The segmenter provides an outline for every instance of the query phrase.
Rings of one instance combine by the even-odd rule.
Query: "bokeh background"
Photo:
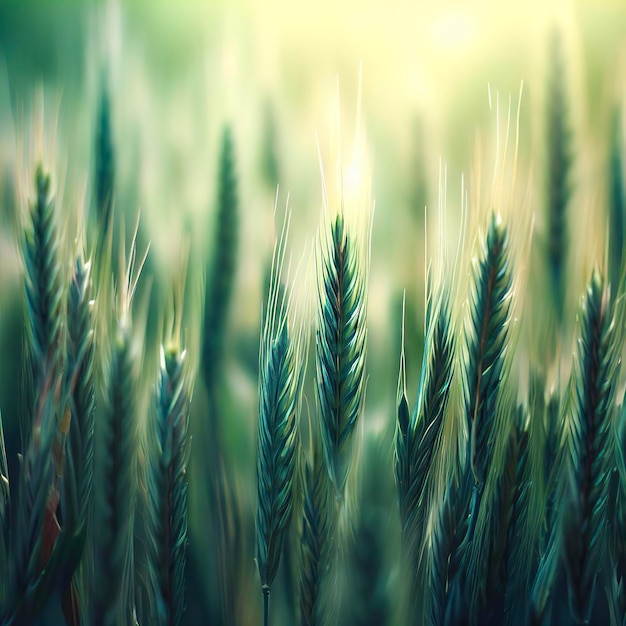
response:
[[[239,519],[232,527],[236,576],[224,579],[210,524],[210,483],[203,457],[209,401],[199,376],[193,400],[187,623],[259,623],[261,597],[254,561],[256,373],[261,310],[273,240],[277,184],[279,215],[288,200],[292,211],[291,246],[296,257],[310,248],[319,222],[322,200],[320,164],[332,150],[336,116],[349,144],[359,104],[371,162],[371,191],[375,204],[371,254],[368,379],[361,478],[363,494],[357,540],[373,547],[359,562],[351,584],[371,586],[370,591],[345,595],[366,600],[346,605],[343,624],[393,623],[393,589],[399,573],[396,563],[399,544],[391,463],[403,298],[406,291],[405,331],[409,389],[416,390],[421,353],[426,240],[432,253],[439,240],[438,204],[446,192],[446,241],[456,242],[463,194],[482,175],[489,178],[509,120],[511,143],[519,110],[518,208],[535,216],[533,237],[541,241],[543,224],[546,95],[549,88],[548,56],[551,33],[558,31],[562,45],[574,159],[572,211],[578,218],[571,247],[580,258],[572,277],[571,300],[574,307],[593,263],[604,260],[607,221],[605,212],[612,127],[626,93],[626,3],[619,0],[556,2],[460,2],[380,0],[305,3],[285,0],[146,2],[23,2],[0,2],[0,355],[0,404],[8,439],[17,432],[19,370],[13,358],[21,353],[22,304],[21,270],[16,240],[29,196],[34,162],[42,158],[51,170],[59,203],[71,215],[87,214],[93,203],[94,154],[99,100],[104,85],[109,94],[116,165],[115,214],[129,232],[141,212],[140,246],[152,242],[144,275],[147,318],[146,371],[153,371],[159,308],[187,243],[191,249],[190,290],[199,292],[213,242],[220,136],[225,123],[233,130],[240,206],[235,290],[228,316],[221,395],[223,467]],[[191,359],[199,361],[198,329],[201,313],[188,310]],[[275,600],[277,623],[290,623],[287,582]],[[388,538],[374,558],[382,529]],[[224,609],[224,586],[233,606]],[[467,234],[467,250],[472,250],[474,232]]]

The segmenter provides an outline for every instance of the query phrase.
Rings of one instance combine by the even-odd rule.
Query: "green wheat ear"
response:
[[[289,301],[285,300],[286,295],[281,286],[289,219],[288,215],[275,251],[270,286],[268,308],[260,344],[259,371],[259,410],[257,456],[257,476],[258,492],[256,522],[256,557],[264,599],[264,624],[269,624],[269,595],[279,566],[283,543],[292,515],[299,442],[297,424],[304,369],[302,362],[303,352],[302,336],[290,317],[292,313]]]
[[[426,486],[437,447],[440,441],[445,414],[449,399],[454,369],[454,339],[448,289],[442,283],[434,294],[429,293],[426,314],[426,332],[421,375],[416,405],[410,418],[405,390],[401,390],[398,406],[398,427],[396,431],[395,454],[395,471],[398,490],[403,539],[410,561],[410,570],[415,576],[424,537],[424,529],[429,508]],[[404,379],[404,358],[402,358],[400,379]],[[416,589],[417,579],[413,579],[411,586],[413,596]]]
[[[500,426],[510,407],[505,393],[508,362],[506,357],[511,322],[512,278],[511,257],[507,230],[498,215],[492,213],[489,218],[487,233],[482,240],[480,254],[474,257],[466,318],[462,359],[463,402],[461,413],[469,434],[467,452],[460,468],[460,489],[451,495],[456,529],[450,561],[447,605],[455,619],[468,619],[471,613],[474,620],[485,607],[489,585],[490,554],[501,549],[501,539],[496,539],[488,528],[500,507],[499,500],[483,499],[487,483],[492,484],[494,449],[499,442]]]
[[[327,470],[337,495],[342,498],[352,462],[354,432],[363,405],[365,390],[365,372],[367,333],[366,315],[367,285],[367,268],[357,235],[346,223],[342,214],[338,214],[322,235],[321,257],[318,261],[318,296],[316,368],[317,372],[316,392],[321,420],[322,443]]]
[[[139,385],[138,366],[142,356],[132,332],[131,306],[138,279],[145,260],[145,255],[136,269],[136,231],[126,269],[118,284],[119,303],[116,318],[113,322],[109,348],[110,354],[105,372],[104,411],[96,427],[96,484],[93,526],[94,575],[90,623],[97,626],[129,622],[134,609],[133,590],[133,539],[138,473],[138,433]]]
[[[25,297],[26,295],[27,338],[29,346],[29,380],[32,388],[28,390],[28,402],[32,404],[37,402],[38,389],[44,384],[44,380],[48,372],[55,377],[59,370],[63,345],[64,294],[59,255],[60,238],[55,218],[55,207],[50,195],[50,178],[39,165],[35,176],[36,198],[30,214],[30,222],[26,230],[23,246]],[[31,423],[22,423],[23,444],[26,448],[31,430]],[[25,413],[25,421],[32,412],[32,405]]]
[[[515,425],[518,445],[518,455],[515,476],[515,490],[513,496],[511,516],[507,534],[504,558],[505,578],[505,614],[510,624],[526,624],[527,604],[525,599],[526,591],[529,587],[532,564],[533,550],[529,550],[529,541],[532,537],[528,530],[528,519],[531,509],[531,492],[533,488],[533,479],[530,455],[529,432],[526,425],[528,410],[522,407],[519,411]]]
[[[499,218],[493,213],[490,218],[487,235],[483,243],[480,258],[474,261],[468,320],[465,333],[466,339],[464,365],[464,412],[470,436],[470,461],[476,485],[483,485],[486,477],[494,435],[493,431],[501,380],[504,374],[506,350],[510,324],[512,288],[512,273],[507,229]]]
[[[60,584],[64,598],[64,606],[76,607],[82,586],[79,574],[75,577],[75,572],[81,560],[86,539],[90,535],[93,512],[95,398],[94,372],[95,362],[94,329],[91,272],[91,265],[79,254],[76,260],[68,294],[67,316],[67,350],[65,374],[69,391],[70,422],[67,437],[62,481],[60,487],[60,506],[63,523],[62,532],[58,540],[59,546],[70,553],[62,568]]]
[[[330,614],[328,586],[330,581],[330,561],[332,513],[331,494],[331,486],[325,467],[319,432],[315,431],[310,434],[312,441],[312,454],[305,460],[304,477],[304,493],[302,517],[300,568],[300,626],[323,626],[328,623]]]
[[[238,248],[239,207],[234,146],[231,129],[227,125],[222,134],[219,162],[217,209],[212,260],[207,272],[205,298],[203,333],[202,364],[206,384],[213,394],[217,374],[222,366],[223,347],[227,320],[235,282]]]
[[[547,106],[547,188],[546,205],[548,228],[547,257],[551,290],[554,306],[559,324],[563,318],[567,279],[567,264],[569,231],[568,226],[568,209],[570,198],[570,175],[572,160],[568,122],[566,88],[564,78],[564,61],[560,38],[557,33],[553,33],[550,45],[550,53],[549,88]]]
[[[100,464],[94,521],[95,564],[94,601],[93,623],[105,625],[115,623],[129,612],[129,575],[132,570],[134,503],[136,492],[136,428],[135,395],[137,384],[131,330],[127,323],[120,322],[114,332],[111,360],[108,367],[105,413],[97,429],[98,444],[103,452],[98,457]]]
[[[579,340],[568,445],[571,467],[563,524],[564,547],[563,554],[569,589],[570,606],[574,618],[583,621],[588,619],[592,609],[597,573],[601,560],[605,538],[605,522],[614,443],[612,428],[614,409],[614,395],[618,380],[621,348],[614,339],[621,333],[615,326],[609,290],[598,273],[594,272],[588,287],[582,310],[581,335]]]
[[[170,625],[180,624],[184,607],[184,581],[186,557],[187,527],[187,466],[190,450],[188,433],[189,419],[190,383],[186,367],[187,353],[174,345],[162,346],[159,379],[157,390],[157,405],[154,444],[155,450],[152,454],[148,485],[150,538],[150,570],[156,578],[153,612],[157,624]]]

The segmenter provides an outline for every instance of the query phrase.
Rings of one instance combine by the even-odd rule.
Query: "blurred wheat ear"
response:
[[[96,126],[95,149],[95,198],[96,218],[98,229],[98,239],[105,242],[111,226],[114,194],[115,190],[115,156],[112,135],[111,102],[106,82],[103,77],[101,84]]]
[[[21,460],[17,505],[11,537],[9,595],[6,608],[15,620],[33,619],[43,609],[58,580],[60,567],[69,557],[67,544],[58,540],[60,528],[57,516],[64,466],[65,444],[69,419],[67,390],[62,380],[62,367],[65,305],[62,273],[59,258],[60,238],[57,230],[54,204],[49,196],[50,179],[39,165],[35,176],[36,199],[31,211],[23,242],[24,280],[25,285],[27,361],[24,371],[24,407],[21,423],[24,456]]]
[[[97,485],[93,525],[94,555],[93,612],[89,621],[96,625],[127,623],[132,610],[133,533],[137,472],[136,410],[137,376],[132,334],[129,317],[123,314],[116,324],[112,339],[111,355],[106,378],[104,414],[96,429],[96,443],[99,447],[97,457],[98,462]]]
[[[95,397],[94,372],[95,362],[94,329],[91,274],[91,264],[84,261],[80,252],[76,259],[68,296],[67,317],[68,338],[65,374],[70,395],[70,424],[67,436],[67,446],[61,492],[60,506],[63,522],[62,533],[59,540],[67,543],[70,556],[64,564],[61,573],[64,608],[68,624],[78,623],[77,617],[79,598],[86,593],[87,585],[74,575],[82,556],[86,538],[90,534],[93,512]]]
[[[518,447],[517,464],[515,472],[515,490],[513,495],[510,521],[507,534],[503,565],[505,574],[505,613],[508,623],[526,624],[527,612],[526,591],[530,585],[533,551],[532,535],[528,530],[528,518],[531,512],[531,504],[530,499],[533,482],[527,421],[528,409],[521,407],[514,425]]]
[[[573,386],[573,400],[568,443],[571,467],[569,488],[567,492],[563,524],[564,549],[563,556],[568,581],[570,604],[573,618],[581,622],[588,620],[593,607],[597,573],[601,563],[606,535],[605,528],[609,483],[613,460],[613,432],[614,396],[619,370],[621,347],[615,340],[621,333],[616,329],[609,291],[598,272],[593,273],[582,308],[581,334],[578,344],[577,364]]]
[[[275,250],[267,312],[261,338],[259,372],[259,412],[257,454],[257,475],[258,493],[256,523],[257,562],[264,598],[264,624],[269,624],[269,595],[279,564],[283,543],[292,515],[299,442],[297,424],[304,369],[301,359],[303,355],[302,339],[297,326],[288,318],[292,313],[286,294],[281,287],[288,223],[288,216]]]
[[[187,483],[186,472],[190,448],[188,433],[189,416],[190,382],[186,368],[187,351],[181,351],[176,344],[162,346],[159,379],[157,390],[157,418],[154,425],[155,435],[148,483],[150,540],[150,571],[155,579],[152,601],[152,623],[170,626],[180,624],[184,607],[184,581],[186,557],[187,527]]]
[[[610,185],[609,196],[609,283],[614,294],[616,295],[622,273],[623,261],[624,233],[624,212],[626,208],[626,193],[624,187],[624,178],[626,163],[624,156],[626,136],[622,121],[623,114],[621,108],[615,112],[611,130],[609,168]]]
[[[561,40],[558,32],[553,32],[550,44],[550,50],[546,120],[547,134],[547,183],[546,206],[548,230],[547,255],[549,279],[554,308],[558,322],[562,324],[565,300],[567,292],[567,265],[569,241],[568,210],[570,199],[570,174],[572,163],[567,108],[567,96],[564,73],[565,67]]]
[[[317,262],[318,278],[318,302],[316,354],[316,395],[320,412],[323,449],[326,467],[338,498],[343,500],[346,483],[352,462],[354,433],[364,400],[367,333],[366,309],[367,293],[367,267],[357,234],[345,222],[344,217],[340,212],[330,224],[324,224],[322,228],[320,257]]]
[[[17,510],[12,529],[11,571],[9,585],[9,601],[3,616],[7,623],[22,623],[30,621],[42,611],[50,593],[53,581],[50,574],[54,574],[55,568],[47,568],[57,532],[54,515],[58,501],[52,488],[55,467],[51,464],[51,453],[56,433],[56,407],[60,401],[60,387],[58,379],[53,385],[50,377],[42,387],[40,401],[34,413],[32,434],[20,470]]]
[[[224,340],[235,280],[238,250],[239,207],[234,146],[231,128],[227,126],[223,130],[220,150],[218,176],[218,193],[212,258],[207,268],[204,313],[202,357],[202,365],[205,383],[210,394],[214,394],[218,374],[222,367]],[[211,416],[214,421],[218,416]]]
[[[134,504],[136,461],[134,394],[135,378],[131,344],[132,340],[130,328],[122,324],[116,329],[107,384],[107,396],[106,417],[102,420],[97,443],[103,447],[102,465],[98,483],[99,489],[94,522],[94,534],[96,550],[96,580],[94,585],[96,613],[95,620],[99,623],[107,623],[127,613],[129,600],[127,596],[132,559],[133,508]]]
[[[64,293],[60,259],[60,238],[56,221],[55,205],[50,196],[50,178],[39,165],[35,178],[36,198],[30,214],[30,221],[26,229],[23,245],[24,275],[27,326],[28,357],[29,361],[26,370],[25,408],[22,421],[22,440],[23,450],[27,447],[32,426],[30,418],[46,376],[56,377],[60,370],[64,336]]]
[[[332,512],[331,484],[325,467],[320,438],[319,428],[310,433],[312,454],[305,461],[303,487],[304,491],[302,517],[300,564],[300,626],[323,626],[328,623],[330,615],[329,604],[331,600],[328,593],[331,572],[329,568],[332,530],[330,525],[333,523]]]

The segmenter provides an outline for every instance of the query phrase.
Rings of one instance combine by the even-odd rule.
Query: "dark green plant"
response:
[[[238,249],[239,207],[234,143],[230,127],[226,126],[222,133],[219,161],[216,217],[211,260],[207,270],[205,296],[203,333],[202,364],[204,379],[209,393],[214,394],[218,374],[221,370],[225,335],[235,281]]]
[[[292,515],[299,444],[297,424],[304,369],[300,360],[302,355],[301,338],[294,323],[290,318],[291,312],[285,291],[281,287],[288,224],[288,220],[275,249],[267,311],[261,338],[259,365],[259,414],[257,452],[257,477],[258,491],[256,525],[257,562],[264,599],[264,624],[269,625],[269,598],[273,582],[279,566],[283,545]]]
[[[557,318],[560,324],[563,319],[568,277],[567,272],[571,217],[569,207],[570,203],[572,158],[570,132],[568,117],[568,99],[565,80],[565,66],[561,40],[558,33],[554,32],[550,41],[547,103],[546,116],[547,146],[546,177],[546,210],[548,229],[547,256],[550,291]]]
[[[343,498],[346,483],[352,462],[352,454],[354,433],[364,400],[367,329],[366,321],[367,283],[367,267],[355,232],[346,223],[344,217],[340,212],[329,225],[324,225],[318,268],[318,307],[316,337],[317,377],[316,394],[321,422],[322,443],[327,470],[338,497]]]

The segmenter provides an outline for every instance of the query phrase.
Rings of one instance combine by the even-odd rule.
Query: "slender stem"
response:
[[[263,591],[264,603],[264,626],[269,626],[269,600],[270,590],[268,587],[264,587]]]

